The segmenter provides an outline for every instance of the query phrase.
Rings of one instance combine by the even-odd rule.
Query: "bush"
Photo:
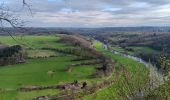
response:
[[[21,63],[25,62],[25,55],[22,51],[22,47],[19,45],[13,45],[15,46],[8,47],[1,49],[0,50],[0,65],[2,66],[3,65],[7,65],[12,64]]]

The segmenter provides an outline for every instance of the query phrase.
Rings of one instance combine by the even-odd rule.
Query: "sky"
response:
[[[22,0],[0,0],[1,3],[3,3],[7,6],[8,6],[11,12],[16,15],[22,20],[26,22],[26,26],[33,27],[126,27],[131,26],[129,27],[136,26],[170,26],[170,0],[26,0],[27,4],[29,4],[31,9],[31,13],[28,7],[23,7]]]

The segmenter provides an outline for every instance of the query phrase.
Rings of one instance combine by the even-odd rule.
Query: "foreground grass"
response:
[[[3,100],[16,100],[14,99],[21,100],[31,100],[36,97],[38,96],[51,95],[58,94],[59,92],[59,90],[49,89],[47,90],[41,90],[37,91],[25,92],[19,92],[15,90],[15,91],[1,92],[0,95],[0,99]]]
[[[57,84],[60,82],[67,82],[72,81],[78,79],[88,79],[88,75],[93,69],[93,67],[86,67],[91,69],[82,68],[84,67],[74,68],[74,70],[70,73],[65,71],[68,64],[72,64],[73,63],[71,60],[72,57],[68,57],[66,56],[64,57],[60,57],[44,59],[39,59],[29,60],[27,63],[23,64],[14,65],[1,67],[0,70],[0,88],[15,88],[15,89],[21,86],[28,85],[44,85]],[[47,73],[50,71],[54,71],[53,75],[52,76]],[[88,72],[86,73],[81,73],[80,70],[84,70]],[[79,75],[76,75],[77,74]]]
[[[52,85],[61,84],[69,82],[73,82],[71,81],[76,80],[82,81],[81,80],[91,81],[95,81],[91,76],[92,73],[94,72],[95,68],[94,66],[79,67],[73,68],[74,69],[70,72],[67,72],[66,69],[67,65],[74,63],[70,60],[74,57],[64,56],[63,57],[59,57],[44,59],[38,59],[30,60],[26,63],[24,64],[14,65],[2,67],[0,69],[0,88],[3,90],[15,90],[18,88],[25,86],[48,86]],[[17,96],[19,95],[17,90],[16,93],[7,92],[4,94],[9,95],[10,93],[15,100],[16,97],[21,98]],[[54,71],[54,73],[52,74],[48,74],[49,71]],[[8,98],[4,99],[1,99],[2,96],[0,96],[0,98],[1,100],[8,100]],[[30,93],[25,93],[25,95],[29,96]],[[73,62],[75,63],[79,63],[80,62]],[[45,92],[44,90],[43,94]]]
[[[121,100],[126,98],[122,98],[122,96],[126,96],[130,94],[133,91],[137,90],[138,88],[142,88],[147,80],[148,76],[148,71],[144,65],[138,62],[128,58],[113,54],[112,53],[107,51],[102,48],[102,44],[101,43],[96,41],[95,44],[95,46],[97,50],[102,52],[107,56],[113,57],[111,58],[116,61],[119,64],[115,65],[115,72],[113,74],[113,80],[115,80],[115,83],[110,86],[107,87],[100,90],[96,93],[85,97],[84,100]],[[125,77],[121,76],[118,79],[118,75],[121,68],[120,69],[120,64],[123,64],[127,70],[128,76],[129,74],[129,80],[125,79]],[[130,84],[130,85],[127,84],[127,80]]]

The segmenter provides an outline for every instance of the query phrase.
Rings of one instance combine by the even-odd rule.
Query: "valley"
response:
[[[81,46],[83,43],[76,41],[72,43],[66,43],[59,41],[63,36],[58,35],[56,36],[26,36],[22,37],[18,36],[15,37],[16,41],[9,37],[5,36],[1,36],[0,43],[7,45],[15,45],[20,44],[24,48],[27,55],[26,62],[22,64],[18,64],[2,66],[0,69],[1,74],[0,79],[1,83],[0,84],[1,91],[0,95],[1,99],[9,100],[14,99],[25,100],[34,99],[38,97],[45,96],[49,98],[56,98],[60,97],[64,93],[65,95],[69,94],[65,91],[73,91],[71,87],[67,89],[61,89],[57,87],[74,82],[76,80],[79,85],[75,91],[79,91],[84,93],[80,95],[79,93],[73,94],[73,99],[78,98],[82,98],[86,100],[91,100],[95,97],[96,99],[103,98],[103,99],[109,96],[119,99],[122,98],[143,86],[147,80],[148,75],[148,71],[144,64],[142,64],[129,58],[118,55],[106,50],[102,47],[102,43],[94,40],[91,41],[92,46],[92,50],[86,49],[90,46]],[[108,58],[113,60],[113,66],[111,63],[111,72],[107,69],[103,72],[98,69],[104,65],[100,62],[104,61],[101,59],[108,59]],[[74,53],[74,50],[71,52],[67,50],[71,49],[84,48],[78,54]],[[84,82],[88,83],[86,89],[79,89]],[[127,79],[126,74],[128,74],[128,82],[133,83],[133,87],[130,87],[128,83],[126,83]],[[89,91],[93,88],[95,90],[91,91],[92,95],[90,95],[84,91]],[[41,87],[46,89],[35,89]],[[85,55],[83,55],[87,52],[90,52]],[[74,68],[68,66],[72,65]],[[108,95],[109,92],[112,95]],[[49,87],[47,89],[44,87]],[[127,90],[122,89],[126,88]],[[97,58],[94,56],[98,56]],[[24,91],[21,90],[24,89]]]
[[[0,0],[0,100],[170,100],[170,0]]]

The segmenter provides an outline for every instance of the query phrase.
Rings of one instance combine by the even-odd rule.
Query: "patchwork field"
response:
[[[94,66],[88,65],[90,66],[81,67],[77,67],[72,69],[72,72],[67,72],[66,69],[69,64],[74,64],[82,62],[80,61],[71,61],[77,56],[69,55],[61,54],[61,53],[48,50],[42,50],[40,49],[44,47],[55,48],[68,48],[73,46],[65,44],[59,43],[57,42],[59,38],[60,37],[50,36],[27,36],[20,38],[22,37],[13,37],[17,40],[16,41],[11,38],[12,37],[8,37],[4,36],[6,37],[0,37],[0,43],[9,45],[13,45],[22,43],[22,44],[26,49],[26,51],[28,55],[28,57],[33,58],[37,58],[35,59],[31,59],[27,60],[27,62],[23,64],[12,65],[0,67],[0,82],[1,80],[0,86],[1,90],[0,97],[1,100],[5,100],[9,99],[9,100],[17,98],[18,99],[22,100],[27,97],[30,97],[26,99],[28,99],[32,97],[41,96],[41,95],[56,94],[58,90],[47,90],[24,93],[20,92],[17,92],[17,89],[21,87],[28,86],[44,86],[60,84],[67,82],[71,82],[75,80],[83,80],[96,81],[89,76],[94,72],[95,68],[95,64]],[[55,57],[49,57],[51,56],[57,56]],[[50,75],[50,72],[54,72],[52,73]],[[32,96],[29,95],[32,94]]]
[[[76,48],[76,46],[66,43],[59,42],[60,36],[27,36],[21,37],[19,36],[13,37],[17,40],[13,40],[11,37],[5,36],[0,36],[0,43],[10,45],[20,44],[24,47],[28,57],[26,63],[4,66],[0,67],[0,100],[11,100],[15,99],[20,100],[29,100],[34,98],[38,96],[55,95],[59,94],[63,90],[55,89],[50,89],[31,91],[20,91],[19,89],[24,87],[33,86],[51,86],[73,82],[75,80],[79,81],[80,83],[85,81],[90,85],[100,82],[107,79],[115,81],[114,80],[118,79],[114,83],[104,87],[99,90],[93,94],[84,96],[83,99],[88,100],[94,100],[94,98],[98,100],[102,100],[108,98],[113,98],[118,99],[122,98],[127,94],[129,94],[139,88],[143,86],[146,81],[148,76],[148,72],[144,65],[125,57],[118,55],[112,54],[111,52],[107,51],[102,48],[102,43],[94,41],[94,46],[96,50],[100,52],[106,56],[112,58],[112,60],[116,62],[114,68],[114,70],[111,76],[102,78],[98,77],[95,78],[91,76],[96,72],[96,68],[102,66],[99,64],[82,65],[79,63],[83,63],[91,61],[96,59],[90,59],[74,60],[78,58],[78,56],[72,54],[68,54],[59,52],[52,50],[44,50],[43,48],[61,49]],[[126,69],[130,76],[129,82],[133,84],[133,88],[129,88],[129,85],[123,83],[127,81],[122,73],[122,66]],[[74,64],[79,64],[81,65],[71,68],[71,71],[68,71],[68,66]],[[122,96],[119,95],[121,92],[125,94]],[[123,88],[127,89],[129,90],[124,90]],[[118,78],[119,74],[121,76]]]

